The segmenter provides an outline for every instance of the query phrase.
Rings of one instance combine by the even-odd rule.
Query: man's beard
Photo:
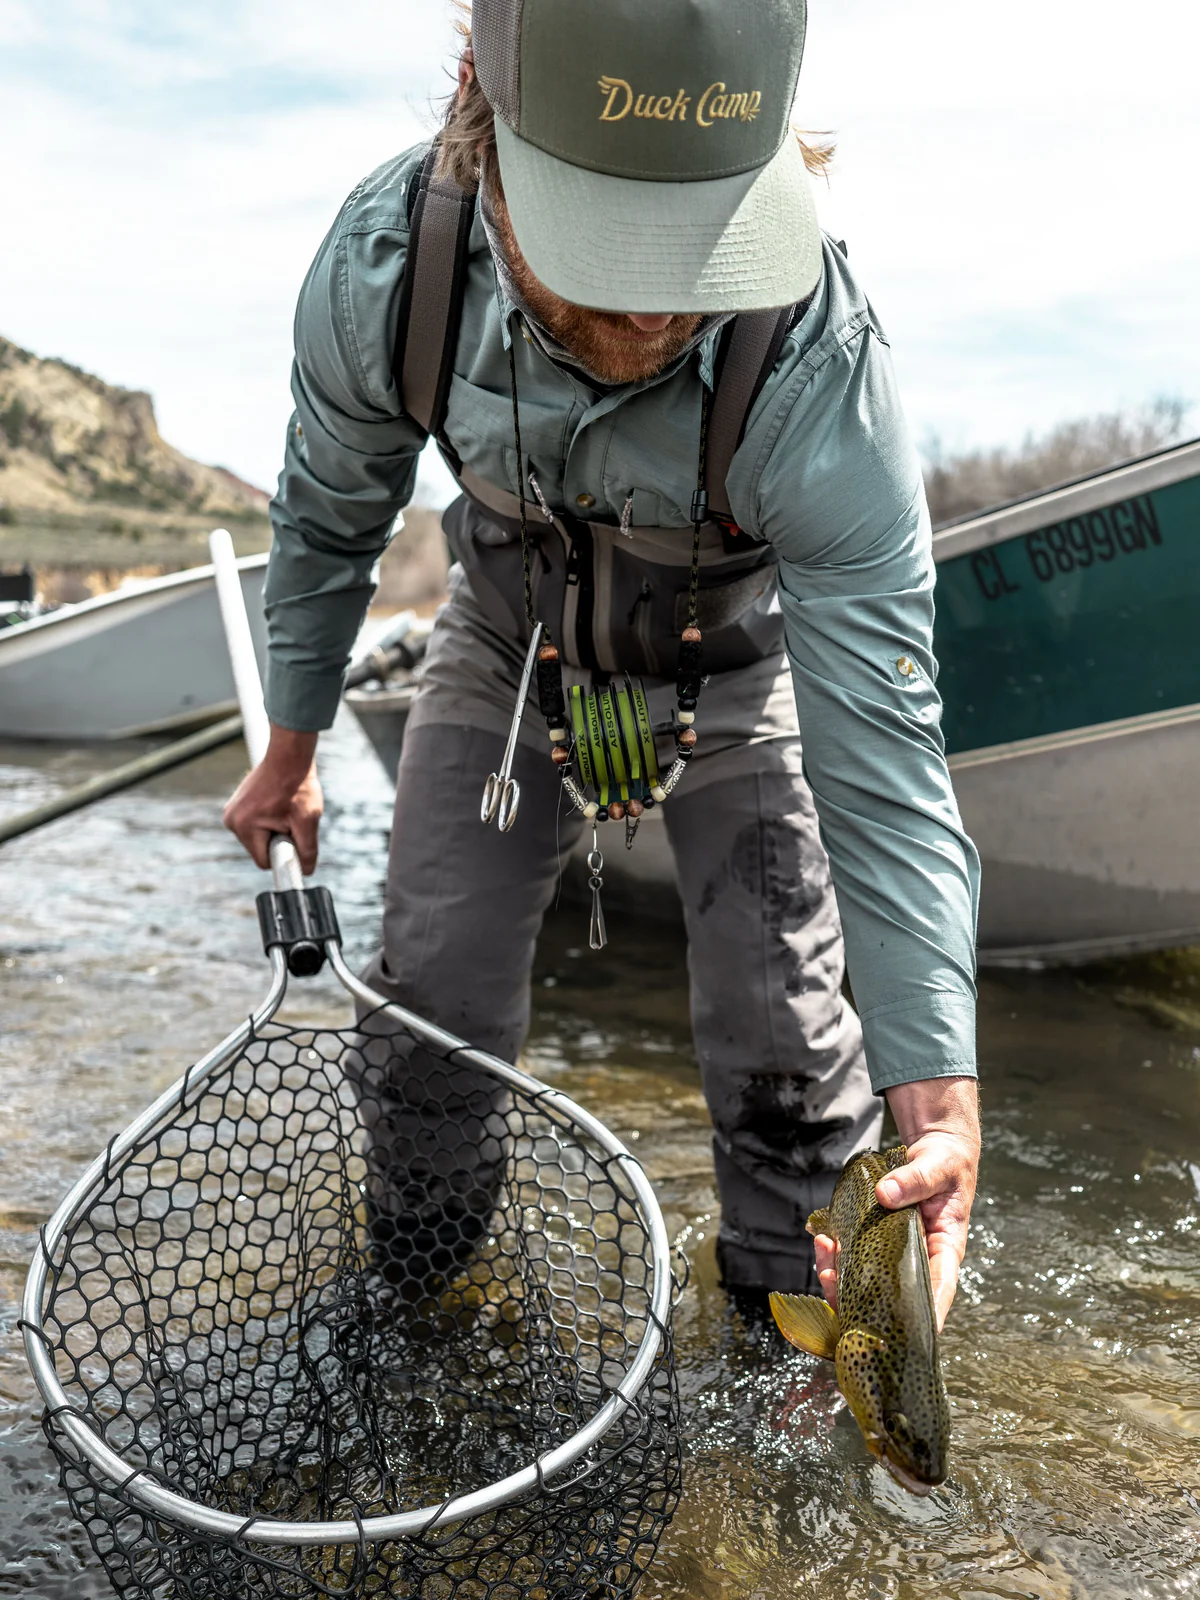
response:
[[[688,346],[702,320],[699,314],[679,314],[658,334],[642,334],[625,314],[579,307],[555,294],[535,276],[517,243],[507,207],[499,197],[493,201],[496,225],[513,282],[541,325],[583,368],[605,382],[615,384],[635,382],[657,375]]]

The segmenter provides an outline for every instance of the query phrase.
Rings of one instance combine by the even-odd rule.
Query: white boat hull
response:
[[[205,566],[124,589],[0,631],[0,737],[51,740],[117,739],[185,729],[237,711],[236,700],[211,569]],[[267,557],[264,553],[238,562],[260,670],[266,670],[266,637],[262,593]]]
[[[1018,965],[1045,961],[1073,962],[1200,941],[1200,705],[967,753],[950,760],[952,776],[965,825],[980,852],[983,884],[979,940],[981,962]]]

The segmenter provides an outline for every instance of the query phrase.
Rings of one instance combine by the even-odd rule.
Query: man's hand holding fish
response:
[[[880,1204],[892,1210],[918,1204],[924,1226],[939,1332],[956,1292],[959,1270],[966,1251],[969,1219],[975,1193],[981,1140],[976,1080],[970,1078],[942,1077],[895,1086],[887,1092],[888,1103],[909,1157],[905,1165],[881,1178],[875,1192]],[[827,1235],[815,1238],[817,1270],[823,1292],[832,1307],[837,1305],[837,1245]]]

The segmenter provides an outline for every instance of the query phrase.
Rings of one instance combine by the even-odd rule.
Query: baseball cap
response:
[[[790,121],[806,31],[806,0],[473,0],[472,47],[479,84],[494,110],[500,170],[515,236],[533,272],[554,292],[579,305],[621,312],[737,311],[787,305],[810,294],[821,274],[821,245],[809,178]]]

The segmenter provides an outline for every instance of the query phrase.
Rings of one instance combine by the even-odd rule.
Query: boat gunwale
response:
[[[1133,736],[1200,721],[1200,701],[1104,722],[1073,727],[1024,739],[966,749],[948,754],[947,763],[951,773],[978,766],[990,765],[1007,760],[1054,753],[1081,745],[1117,738]]]
[[[1200,475],[1200,439],[1193,439],[1157,452],[1004,503],[937,526],[933,533],[933,554],[936,562],[947,561],[1052,525],[1067,516],[1098,509],[1139,494],[1155,492]]]
[[[38,631],[124,603],[131,602],[174,588],[183,589],[213,580],[214,570],[210,563],[202,566],[187,568],[155,578],[135,580],[128,585],[90,599],[63,606],[0,630],[0,651],[6,642],[15,638],[27,638]],[[266,568],[270,552],[260,552],[237,559],[238,572],[252,571],[259,567]]]

